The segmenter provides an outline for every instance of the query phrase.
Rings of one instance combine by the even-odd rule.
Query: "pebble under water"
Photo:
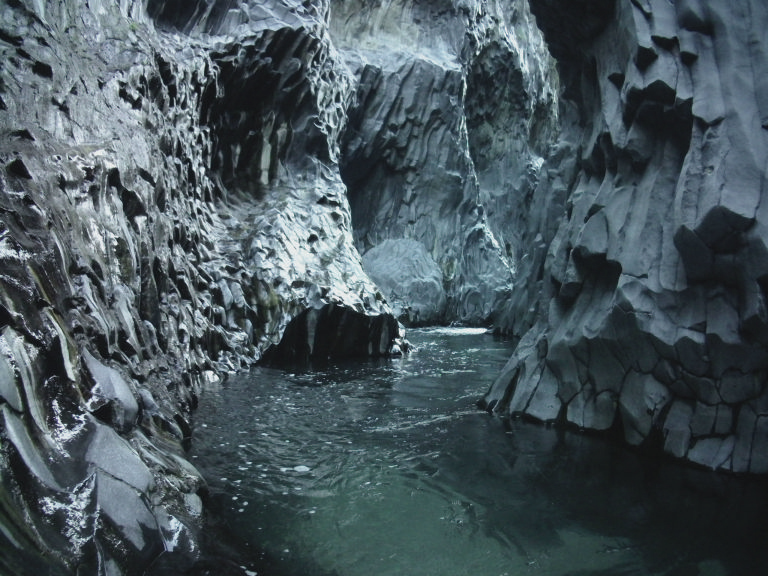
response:
[[[208,503],[215,523],[249,575],[274,576],[506,576],[529,575],[612,576],[633,575],[704,576],[765,574],[768,563],[768,485],[764,480],[728,476],[644,456],[602,438],[516,421],[507,424],[477,409],[476,402],[511,354],[510,343],[472,329],[426,329],[408,331],[416,350],[400,359],[337,363],[295,371],[259,368],[232,378],[204,394],[196,414],[192,458],[209,483]]]

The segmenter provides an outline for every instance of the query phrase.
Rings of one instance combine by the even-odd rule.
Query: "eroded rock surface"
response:
[[[366,252],[363,258],[364,267],[372,279],[388,296],[388,300],[397,316],[407,321],[409,325],[433,325],[445,320],[447,301],[443,281],[443,272],[421,242],[409,239],[387,239]]]
[[[272,347],[328,355],[385,355],[396,349],[401,330],[377,289],[365,274],[353,243],[348,200],[337,162],[353,82],[327,35],[327,4],[291,2],[237,4],[230,2],[1,2],[0,5],[0,388],[0,573],[142,574],[169,566],[183,573],[197,559],[203,480],[183,455],[191,436],[189,417],[202,390],[225,374],[259,360]],[[283,339],[305,323],[307,311],[320,316],[311,337],[351,330],[349,337],[319,351],[310,337]]]
[[[531,1],[531,7],[559,64],[564,93],[561,142],[545,164],[525,234],[528,253],[504,326],[522,337],[516,353],[484,399],[488,408],[503,414],[527,414],[544,421],[564,421],[581,428],[604,430],[614,427],[630,444],[656,444],[666,452],[708,467],[743,472],[768,473],[768,421],[766,280],[768,134],[766,88],[768,73],[768,7],[764,2],[743,0],[728,3],[700,0],[628,0],[593,2]]]
[[[384,2],[332,2],[330,27],[332,38],[356,78],[355,93],[342,146],[341,171],[349,192],[356,242],[372,275],[391,266],[385,243],[405,240],[419,243],[410,260],[425,261],[423,253],[440,268],[442,289],[425,287],[434,283],[433,266],[412,266],[425,272],[411,282],[381,285],[387,298],[397,301],[404,322],[459,322],[488,325],[495,322],[511,294],[521,251],[519,223],[525,219],[542,160],[557,129],[556,99],[557,81],[553,65],[525,2],[505,1],[445,2],[415,2],[411,0],[388,0]]]
[[[277,362],[396,352],[402,321],[490,323],[521,338],[516,352],[484,400],[489,409],[598,430],[615,429],[631,444],[656,443],[668,453],[709,467],[768,473],[768,430],[765,194],[768,165],[768,9],[764,2],[684,0],[529,1],[455,0],[320,1],[144,0],[6,0],[0,3],[0,510],[0,571],[125,574],[192,569],[197,558],[203,481],[183,455],[191,437],[190,414],[206,385],[265,357]],[[537,25],[559,63],[559,81]]]

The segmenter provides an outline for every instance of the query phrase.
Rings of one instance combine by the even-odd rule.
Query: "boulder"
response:
[[[442,272],[422,243],[414,240],[396,240],[388,239],[369,250],[363,256],[363,267],[366,272],[382,291],[398,319],[407,325],[428,325],[438,323],[444,319],[447,302],[443,282]]]

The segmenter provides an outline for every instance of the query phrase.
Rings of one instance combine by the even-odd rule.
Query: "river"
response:
[[[519,421],[506,423],[477,409],[476,402],[511,354],[511,344],[478,330],[445,328],[408,331],[416,350],[401,359],[333,363],[294,371],[261,367],[235,376],[203,395],[197,412],[191,457],[209,483],[207,503],[217,530],[251,576],[491,576],[545,575],[560,576],[714,576],[764,574],[768,565],[768,485],[762,480],[727,476],[636,453],[603,438]]]

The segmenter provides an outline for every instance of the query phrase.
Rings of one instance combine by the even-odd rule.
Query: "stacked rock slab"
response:
[[[669,454],[712,468],[740,472],[768,473],[768,315],[766,311],[768,156],[768,5],[761,1],[739,0],[727,3],[702,0],[606,0],[599,2],[531,0],[531,8],[559,65],[563,87],[563,133],[560,143],[543,168],[545,174],[534,195],[535,215],[525,232],[531,252],[504,326],[522,337],[515,353],[484,399],[487,408],[502,414],[526,414],[544,421],[563,421],[583,429],[615,429],[631,444],[657,446]]]
[[[241,7],[230,2],[53,1],[0,2],[0,320],[0,573],[144,574],[148,569],[186,571],[197,557],[203,480],[183,455],[191,436],[189,417],[203,388],[217,384],[221,374],[257,361],[288,332],[304,336],[282,345],[306,355],[389,354],[400,328],[363,269],[352,239],[349,206],[336,162],[351,84],[326,34],[326,4],[289,2]],[[354,339],[335,338],[329,346],[321,331],[336,335],[343,327]]]

